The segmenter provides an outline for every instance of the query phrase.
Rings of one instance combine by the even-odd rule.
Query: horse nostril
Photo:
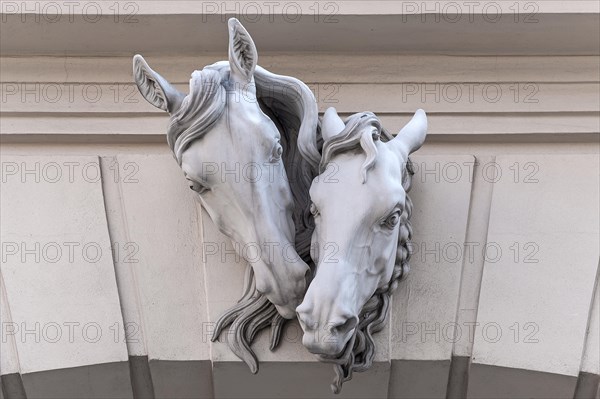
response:
[[[354,316],[352,316],[344,321],[343,323],[339,323],[332,326],[331,331],[334,334],[342,336],[348,333],[358,326],[358,318]]]

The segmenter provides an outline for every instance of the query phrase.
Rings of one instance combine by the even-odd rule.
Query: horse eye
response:
[[[319,212],[315,204],[313,203],[311,203],[310,208],[310,212],[313,216],[317,216]]]
[[[191,182],[190,181],[189,186],[191,190],[196,192],[200,192],[202,188],[203,187],[196,182]]]
[[[188,181],[189,188],[193,191],[198,192],[196,193],[201,193],[207,189],[201,184],[187,177],[186,178]]]
[[[278,140],[275,145],[272,151],[270,162],[276,162],[280,160],[283,152],[283,149],[281,145]]]
[[[399,211],[397,211],[392,214],[385,220],[383,224],[390,229],[393,228],[399,223],[400,219],[400,215]]]

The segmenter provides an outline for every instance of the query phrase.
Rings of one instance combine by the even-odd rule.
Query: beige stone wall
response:
[[[415,246],[411,272],[394,297],[392,320],[380,334],[375,367],[344,386],[342,397],[584,397],[598,381],[600,332],[598,296],[600,80],[596,36],[598,13],[596,2],[578,1],[569,6],[553,2],[537,2],[536,24],[527,24],[504,3],[501,23],[486,21],[480,13],[459,23],[437,22],[431,15],[386,1],[363,7],[356,2],[337,2],[336,23],[289,23],[279,13],[272,23],[245,23],[258,44],[260,66],[300,78],[314,90],[321,111],[332,105],[343,115],[366,110],[379,114],[388,130],[397,131],[417,108],[425,108],[429,117],[429,139],[414,158],[417,169],[413,187]],[[1,373],[5,398],[13,398],[15,375],[29,397],[164,397],[328,397],[332,367],[317,363],[302,346],[299,326],[289,325],[281,348],[271,353],[265,335],[254,346],[261,360],[261,372],[253,377],[223,342],[210,343],[211,323],[240,296],[245,264],[229,252],[232,244],[219,233],[194,199],[164,140],[167,117],[142,100],[131,80],[131,54],[143,50],[152,67],[185,91],[191,71],[226,57],[225,30],[219,15],[190,11],[190,5],[179,1],[166,8],[158,2],[140,2],[134,25],[111,22],[106,9],[99,23],[91,23],[75,12],[72,25],[64,18],[55,24],[4,7],[0,64],[2,188],[1,193]],[[181,32],[202,34],[178,39]],[[191,17],[207,20],[194,27]]]

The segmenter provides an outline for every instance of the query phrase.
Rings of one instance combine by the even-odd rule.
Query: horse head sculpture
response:
[[[316,224],[312,239],[312,257],[316,265],[316,273],[297,312],[304,334],[302,343],[321,360],[335,364],[336,376],[332,389],[336,394],[340,391],[342,383],[350,379],[353,371],[364,371],[371,366],[376,351],[371,334],[382,329],[388,316],[390,296],[401,278],[408,273],[409,245],[412,230],[409,220],[412,210],[412,204],[407,194],[410,188],[412,172],[409,155],[422,145],[426,137],[427,122],[425,113],[420,109],[395,138],[383,129],[379,120],[374,114],[368,112],[352,115],[344,122],[332,107],[325,112],[321,122],[322,150],[317,144],[317,134],[308,132],[299,139],[300,150],[307,159],[323,173],[329,166],[333,172],[316,176],[310,189],[311,209]]]
[[[258,363],[249,346],[258,330],[271,325],[273,329],[271,347],[276,346],[283,319],[293,318],[306,290],[311,230],[308,208],[308,187],[311,177],[304,175],[308,168],[295,147],[299,131],[308,134],[317,129],[318,115],[316,101],[307,86],[295,78],[273,74],[257,65],[257,50],[250,36],[236,18],[229,21],[229,60],[215,63],[192,73],[189,83],[189,94],[185,95],[149,67],[141,55],[136,55],[133,60],[135,81],[141,93],[148,102],[170,114],[167,141],[186,178],[217,227],[236,244],[235,248],[251,265],[249,284],[244,298],[219,319],[213,339],[217,338],[225,327],[230,326],[229,343],[232,350],[248,364],[253,372],[258,371]]]

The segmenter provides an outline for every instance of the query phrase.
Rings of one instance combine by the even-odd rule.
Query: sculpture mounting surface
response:
[[[218,62],[192,73],[187,96],[180,92],[161,76],[152,70],[140,54],[133,58],[134,78],[140,92],[149,103],[171,114],[166,140],[192,188],[220,231],[237,243],[235,247],[250,264],[245,292],[241,300],[218,320],[213,340],[217,339],[223,329],[229,326],[228,343],[233,352],[247,363],[253,372],[257,372],[259,364],[250,346],[258,330],[271,326],[271,349],[277,345],[284,319],[295,318],[295,309],[302,299],[306,289],[311,229],[309,216],[308,188],[312,176],[306,174],[308,166],[297,151],[296,141],[299,131],[316,131],[319,115],[315,99],[308,87],[295,78],[273,74],[257,65],[257,50],[249,34],[237,20],[233,18],[229,20],[229,61]],[[244,179],[223,171],[238,170],[247,166],[255,173]],[[260,256],[247,256],[249,252],[240,250],[250,246],[258,246]],[[279,245],[272,251],[273,242]]]
[[[353,371],[364,371],[370,367],[376,354],[372,334],[382,329],[388,318],[390,298],[399,281],[408,272],[410,252],[412,202],[407,194],[411,184],[412,169],[408,156],[422,145],[426,137],[427,122],[425,113],[420,109],[395,138],[383,129],[378,118],[369,111],[352,115],[344,122],[331,107],[324,114],[320,130],[324,142],[319,152],[315,134],[300,136],[299,146],[304,155],[314,163],[318,160],[320,174],[310,187],[311,211],[315,220],[312,251],[316,272],[302,303],[297,309],[298,317],[304,333],[302,343],[322,361],[334,363],[336,374],[332,390],[338,394],[344,381],[351,379]],[[330,165],[335,165],[333,174],[325,172]]]

